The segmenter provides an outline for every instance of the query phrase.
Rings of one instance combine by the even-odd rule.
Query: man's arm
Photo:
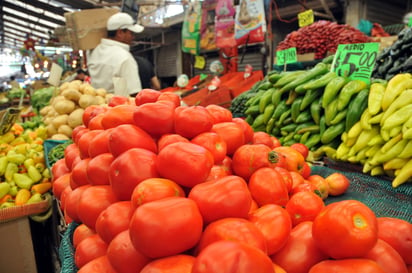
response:
[[[160,81],[157,76],[153,76],[151,79],[151,83],[152,89],[159,90],[161,89],[161,85]]]

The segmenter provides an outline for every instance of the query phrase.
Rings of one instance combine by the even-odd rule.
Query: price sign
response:
[[[378,53],[379,43],[359,43],[357,44],[345,44],[339,45],[332,64],[332,70],[336,72],[339,76],[345,76],[351,79],[356,79],[364,81],[368,83],[370,82],[370,78],[375,64]]]
[[[2,135],[8,132],[16,121],[20,114],[21,110],[17,108],[7,108],[9,109],[0,112],[0,135]]]
[[[198,69],[204,69],[206,64],[206,61],[204,57],[202,56],[195,56],[195,62],[194,67]]]
[[[296,48],[294,47],[284,50],[278,51],[276,51],[276,61],[277,65],[282,65],[292,63],[296,63],[297,61],[297,57]]]
[[[308,9],[310,10],[307,10],[298,14],[298,17],[299,27],[302,27],[310,25],[314,22],[314,14],[312,9]]]

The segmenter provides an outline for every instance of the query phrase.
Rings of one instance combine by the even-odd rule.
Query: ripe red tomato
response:
[[[221,106],[214,104],[210,104],[205,107],[207,111],[211,114],[213,120],[213,124],[224,122],[231,122],[233,117],[231,111]]]
[[[329,187],[329,185],[327,181],[322,176],[318,175],[312,175],[307,178],[308,183],[313,184],[317,189],[317,194],[324,200],[328,197]]]
[[[84,132],[88,131],[89,130],[86,126],[82,124],[83,125],[80,125],[76,127],[72,130],[72,139],[74,143],[76,143],[79,136],[80,135]]]
[[[84,224],[81,224],[77,226],[73,232],[72,240],[74,249],[75,247],[76,249],[78,245],[81,241],[90,236],[95,234],[97,233]]]
[[[86,127],[90,126],[89,125],[90,120],[101,113],[103,113],[107,111],[108,109],[108,107],[97,105],[92,105],[87,107],[86,107],[83,113],[82,117],[83,125]]]
[[[109,150],[116,158],[122,153],[130,149],[135,148],[140,148],[145,149],[154,153],[157,153],[157,147],[156,143],[150,135],[143,130],[137,126],[130,124],[124,124],[118,126],[111,131],[109,138]]]
[[[265,145],[261,144],[246,144],[239,147],[233,155],[232,160],[232,169],[234,174],[240,176],[246,180],[248,180],[255,171],[261,168],[266,167],[273,167],[276,159],[275,155],[270,148]]]
[[[229,218],[223,218],[210,223],[204,230],[199,243],[197,246],[196,251],[198,253],[205,249],[208,246],[215,242],[222,240],[240,242],[260,250],[266,254],[267,252],[266,238],[264,236],[257,226],[250,221],[246,219],[240,218]]]
[[[280,141],[279,140],[279,139],[274,136],[272,136],[273,148],[279,147],[282,146]]]
[[[67,173],[60,176],[52,182],[52,191],[54,196],[59,200],[63,191],[65,188],[70,186],[70,182],[71,174],[69,173]]]
[[[207,111],[205,107],[201,106],[196,106],[184,107],[180,106],[175,109],[174,124],[174,128],[176,133],[186,138],[190,139],[196,136],[201,133],[210,131],[212,127],[213,123],[213,118],[211,114]]]
[[[272,261],[284,269],[288,273],[307,273],[311,267],[311,266],[329,257],[318,249],[312,236],[312,222],[308,221],[299,224],[292,228],[289,238],[286,243],[281,249],[271,256]]]
[[[291,196],[299,192],[307,192],[305,191],[316,193],[314,194],[318,194],[318,190],[316,186],[314,184],[307,182],[309,181],[304,180],[303,182],[292,188],[292,190],[290,193]]]
[[[111,129],[103,130],[98,134],[91,139],[88,151],[89,156],[92,158],[96,156],[101,154],[110,152],[109,149],[109,140],[110,134],[113,129],[114,128],[109,128]]]
[[[178,134],[165,134],[160,137],[157,142],[158,149],[158,153],[159,152],[166,146],[172,143],[179,142],[186,142],[186,143],[190,142],[188,139]]]
[[[286,210],[289,214],[292,221],[293,227],[300,223],[306,221],[313,221],[316,217],[322,210],[325,206],[323,200],[316,194],[310,191],[302,191],[292,195],[290,199],[286,205]]]
[[[134,189],[132,193],[131,200],[131,204],[134,211],[137,207],[146,203],[168,197],[178,196],[182,197],[186,197],[184,190],[178,184],[171,180],[162,178],[149,178],[140,182]]]
[[[247,144],[252,144],[253,140],[254,131],[250,124],[245,121],[244,119],[240,118],[232,118],[232,122],[236,123],[236,124],[240,125],[244,133],[244,143]]]
[[[234,241],[222,240],[213,243],[200,252],[194,263],[191,273],[229,273],[233,272],[240,273],[249,273],[253,272],[266,273],[274,273],[274,267],[269,257],[265,253],[254,247]]]
[[[375,245],[364,257],[364,258],[372,260],[379,264],[386,272],[397,273],[408,273],[407,267],[403,259],[397,251],[390,245],[384,241],[379,238]]]
[[[161,273],[159,272],[166,273],[192,273],[193,265],[195,261],[195,257],[189,255],[184,254],[180,254],[157,259],[152,261],[145,266],[139,273]]]
[[[386,242],[392,246],[402,257],[406,264],[412,264],[412,224],[404,220],[392,217],[377,217],[378,225],[378,237]]]
[[[91,118],[88,124],[88,128],[91,130],[104,130],[103,126],[101,122],[104,116],[104,113],[101,113],[95,116],[96,117]]]
[[[156,101],[162,93],[159,91],[153,89],[147,88],[143,89],[135,96],[135,102],[136,106],[142,105],[146,103],[151,103]]]
[[[89,163],[91,159],[90,158],[86,158],[81,160],[73,167],[70,178],[70,185],[72,189],[74,189],[78,187],[83,185],[90,184],[89,177],[88,179],[87,172],[87,168]]]
[[[355,258],[364,256],[375,245],[378,238],[378,226],[376,217],[374,213],[371,209],[361,202],[356,200],[344,200],[327,205],[321,213],[317,216],[313,222],[313,237],[318,248],[334,259]]]
[[[205,181],[214,163],[213,156],[208,150],[201,146],[191,143],[177,142],[168,145],[159,152],[156,163],[156,167],[159,174],[163,177],[174,181],[182,186],[191,187]]]
[[[207,224],[218,219],[229,217],[247,218],[250,207],[252,202],[252,198],[245,180],[238,176],[227,176],[219,179],[205,182],[195,185],[190,191],[188,197],[196,202],[203,217],[205,224]]]
[[[94,259],[85,265],[76,272],[80,273],[117,273],[111,265],[108,259],[107,255],[104,255]]]
[[[65,214],[67,214],[70,218],[76,222],[80,223],[81,221],[78,214],[78,204],[81,196],[85,189],[86,189],[91,186],[89,183],[88,185],[84,185],[72,190],[67,192],[67,196],[65,198],[64,204],[64,208]],[[69,187],[65,188],[68,189],[72,189]],[[61,197],[63,197],[63,192]],[[63,204],[63,199],[62,202]]]
[[[77,144],[73,143],[67,146],[64,152],[64,158],[66,165],[66,166],[71,172],[73,165],[73,163],[76,157],[80,157],[80,152],[78,148]]]
[[[133,114],[136,107],[137,106],[129,105],[120,105],[109,108],[105,113],[104,111],[104,116],[101,121],[101,123],[104,129],[107,129],[117,127],[118,125],[127,124],[134,124]]]
[[[322,261],[312,267],[309,271],[309,273],[339,273],[343,272],[348,273],[385,273],[385,271],[375,262],[371,260],[365,259],[343,259],[339,260],[328,260]]]
[[[126,151],[116,158],[115,158],[110,167],[109,172],[109,180],[114,192],[118,199],[123,201],[131,200],[132,193],[135,187],[143,180],[150,178],[158,177],[158,173],[156,167],[157,155],[149,150],[138,148],[133,148]]]
[[[214,163],[217,164],[221,163],[226,156],[227,150],[227,145],[223,138],[219,135],[213,132],[205,132],[198,135],[191,140],[192,143],[202,146],[211,152],[214,158]]]
[[[129,98],[124,96],[117,95],[113,95],[110,99],[108,103],[108,106],[113,107],[119,105],[128,104],[129,100]]]
[[[158,137],[164,134],[173,133],[174,131],[174,111],[175,107],[169,104],[163,103],[153,102],[155,103],[146,103],[135,108],[133,116],[135,124],[136,125],[147,132],[153,137]]]
[[[107,256],[112,266],[116,271],[118,273],[132,273],[139,272],[152,260],[142,254],[133,247],[130,237],[129,232],[129,228],[117,234],[111,241],[108,246],[107,251]]]
[[[300,172],[302,169],[305,162],[305,159],[301,153],[294,149],[290,147],[286,146],[281,146],[273,149],[276,152],[283,155],[286,159],[286,167],[289,171],[293,171]]]
[[[267,146],[272,149],[273,148],[273,141],[271,135],[270,135],[267,133],[262,131],[258,131],[253,133],[253,139],[252,143],[255,144],[263,144]]]
[[[130,222],[130,236],[133,246],[144,255],[151,258],[157,258],[179,254],[192,248],[197,244],[201,236],[203,227],[203,220],[199,210],[196,204],[193,200],[183,197],[169,197],[147,203],[138,207],[135,211]]]
[[[119,201],[111,204],[102,211],[99,215],[96,220],[95,229],[96,232],[108,245],[114,237],[121,232],[128,229],[131,217],[133,212],[131,204],[131,201]]]
[[[301,143],[295,143],[290,146],[290,147],[296,150],[301,153],[304,158],[306,159],[309,153],[309,149],[305,144]]]
[[[227,154],[229,155],[233,155],[238,148],[246,143],[245,140],[245,135],[243,127],[237,123],[233,122],[221,122],[223,123],[218,123],[213,125],[211,131],[216,133],[222,137],[225,141],[227,146]]]
[[[174,105],[174,109],[175,108],[181,105],[180,96],[173,92],[162,92],[157,99],[157,102],[172,102],[172,105]]]
[[[269,167],[265,167],[257,170],[253,173],[248,182],[249,189],[252,196],[259,206],[262,206],[266,204],[275,204],[285,206],[289,199],[288,189],[283,179],[281,174],[274,169]]]
[[[104,131],[102,130],[91,130],[87,132],[86,132],[83,134],[82,134],[77,143],[80,154],[80,158],[83,159],[90,157],[88,152],[91,140],[97,135]]]
[[[118,201],[113,191],[111,186],[107,185],[95,185],[87,188],[83,191],[79,199],[77,207],[78,207],[78,216],[82,223],[83,223],[92,229],[95,230],[96,221],[100,213],[106,209],[110,205]]]
[[[73,191],[70,186],[66,186],[61,193],[59,201],[60,201],[59,204],[60,208],[63,212],[65,217],[67,216],[68,217],[65,207],[66,203],[66,201],[71,192]]]
[[[206,177],[206,181],[216,180],[217,179],[225,177],[232,174],[230,170],[225,166],[221,164],[222,165],[218,165],[214,164],[211,169],[207,178]]]
[[[311,168],[308,162],[304,162],[303,165],[302,169],[301,169],[300,173],[306,180],[311,174]]]
[[[52,180],[53,182],[61,176],[70,172],[66,165],[65,160],[66,159],[62,158],[58,160],[52,165],[51,170]]]
[[[258,208],[249,214],[249,220],[261,231],[265,238],[267,243],[267,254],[272,255],[284,246],[289,237],[292,227],[292,223],[288,213],[284,208],[278,205],[272,204],[268,204]]]
[[[74,261],[77,267],[80,268],[82,267],[92,260],[107,254],[106,253],[108,245],[102,240],[98,234],[94,234],[82,240],[76,247],[74,257]]]
[[[103,153],[98,155],[93,158],[90,159],[87,165],[86,169],[86,173],[88,180],[91,185],[109,185],[110,183],[109,178],[109,174],[110,166],[114,159],[114,157],[111,153],[107,152],[108,153]]]
[[[326,177],[325,179],[328,183],[329,187],[329,194],[332,196],[337,196],[342,194],[345,193],[350,185],[350,181],[349,180],[345,175],[341,173],[335,172]]]
[[[289,171],[284,168],[276,166],[276,167],[273,168],[282,176],[283,180],[285,183],[287,187],[289,193],[292,189],[293,185],[293,180],[291,175]]]
[[[303,183],[305,183],[305,180],[301,174],[297,172],[289,171],[291,172],[289,172],[292,178],[292,190],[297,186]]]

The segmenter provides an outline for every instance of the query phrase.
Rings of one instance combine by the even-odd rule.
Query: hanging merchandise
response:
[[[202,12],[201,35],[200,48],[204,50],[214,50],[218,47],[216,47],[215,36],[215,11],[218,0],[208,0],[203,2],[202,7]]]
[[[202,9],[201,8],[201,1],[195,1],[193,2],[189,2],[189,6],[186,11],[182,29],[182,51],[188,53],[195,55],[199,55],[200,45],[200,29]]]
[[[215,26],[216,32],[216,46],[219,48],[231,48],[236,46],[235,34],[234,29],[235,22],[234,18],[235,14],[235,10],[233,4],[233,0],[225,0],[219,1],[216,7],[216,16],[215,18],[216,22]]]
[[[259,0],[241,0],[239,6],[237,6],[235,21],[235,37],[238,45],[243,45],[243,44],[264,42],[266,30],[267,28],[265,18],[265,14],[263,1]]]

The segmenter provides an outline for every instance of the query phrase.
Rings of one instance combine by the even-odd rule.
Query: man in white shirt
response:
[[[108,37],[101,39],[100,43],[92,52],[88,60],[88,68],[91,79],[91,83],[93,87],[106,89],[109,93],[113,93],[117,95],[126,96],[139,92],[142,88],[138,72],[138,67],[136,62],[130,51],[130,45],[134,38],[134,33],[139,33],[143,31],[144,27],[135,23],[132,17],[126,13],[118,13],[113,15],[108,19],[107,26]],[[116,81],[116,87],[114,83]]]

